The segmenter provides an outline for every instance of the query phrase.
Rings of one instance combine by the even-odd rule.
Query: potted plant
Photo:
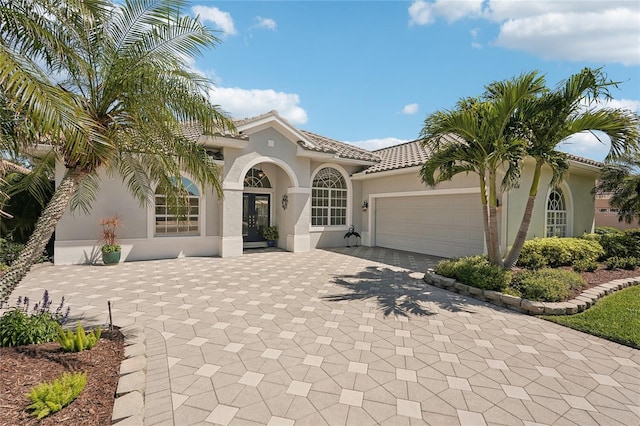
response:
[[[277,239],[279,238],[279,235],[277,226],[271,226],[266,228],[265,228],[263,232],[263,236],[267,241],[268,247],[274,247]]]
[[[121,219],[116,215],[107,218],[103,218],[100,222],[102,229],[102,238],[99,240],[104,243],[101,248],[103,263],[107,265],[115,264],[119,263],[121,255],[121,246],[117,243],[116,234],[116,230],[122,223]]]

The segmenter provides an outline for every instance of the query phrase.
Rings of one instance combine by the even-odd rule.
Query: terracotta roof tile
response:
[[[298,142],[300,146],[304,149],[319,152],[330,153],[335,154],[341,158],[345,158],[365,161],[378,162],[381,160],[380,156],[375,153],[353,145],[345,143],[306,131],[302,130],[301,131],[315,146],[314,148],[301,141]]]
[[[181,129],[183,136],[192,141],[196,141],[204,134],[202,125],[195,121],[182,122],[182,129]],[[224,131],[219,131],[212,134],[212,136],[220,136],[238,139],[248,139],[248,136],[240,135],[234,131],[230,131],[227,129],[222,130]]]

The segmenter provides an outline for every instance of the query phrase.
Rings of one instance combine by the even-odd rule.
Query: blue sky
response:
[[[215,30],[222,43],[195,62],[194,67],[216,82],[211,98],[235,118],[249,117],[275,109],[297,127],[342,141],[373,149],[417,138],[426,115],[437,110],[452,108],[459,98],[481,94],[486,84],[532,70],[543,72],[550,87],[586,66],[603,67],[611,79],[622,82],[619,88],[612,91],[616,101],[607,106],[624,107],[640,113],[640,1],[572,1],[420,0],[416,1],[192,1],[190,13],[199,15],[208,26]],[[591,136],[581,135],[564,147],[566,151],[601,161],[608,149]]]

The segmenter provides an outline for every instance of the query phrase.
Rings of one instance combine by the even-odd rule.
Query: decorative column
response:
[[[287,190],[289,205],[294,222],[292,234],[287,235],[287,250],[293,252],[309,252],[311,247],[309,231],[310,230],[311,192],[310,188],[292,187]]]
[[[243,187],[240,185],[224,184],[224,195],[222,213],[221,230],[220,257],[235,257],[242,256],[243,252],[242,222],[243,202]]]

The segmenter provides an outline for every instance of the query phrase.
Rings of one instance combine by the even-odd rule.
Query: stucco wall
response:
[[[568,236],[579,236],[592,230],[594,217],[594,199],[591,191],[595,184],[596,172],[572,167],[563,182],[560,183],[570,215],[569,223]],[[505,232],[503,238],[503,244],[511,245],[516,235],[522,219],[533,175],[534,161],[527,161],[524,166],[521,182],[519,188],[511,190],[502,197],[504,204],[502,208],[506,220],[502,227]],[[542,237],[546,236],[546,205],[552,174],[550,168],[543,167],[539,188],[535,203],[532,220],[529,228],[527,238]]]

